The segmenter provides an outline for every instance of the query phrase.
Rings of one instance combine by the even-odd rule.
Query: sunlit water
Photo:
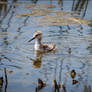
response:
[[[24,6],[28,3],[20,2],[19,5],[14,5],[10,7],[11,3],[10,1],[9,4],[6,4],[7,10],[5,11],[0,8],[0,18],[1,22],[0,23],[0,78],[2,75],[5,80],[4,76],[4,69],[5,67],[7,71],[8,82],[7,87],[5,85],[5,81],[4,80],[3,87],[0,87],[0,92],[4,92],[6,88],[6,90],[6,92],[35,92],[35,88],[37,87],[38,83],[38,78],[39,78],[46,83],[46,87],[45,87],[39,91],[42,92],[53,92],[53,80],[56,79],[57,83],[66,85],[65,86],[67,92],[84,92],[84,85],[91,86],[92,89],[92,25],[90,26],[85,24],[85,25],[81,24],[81,26],[76,25],[62,26],[46,26],[48,25],[42,26],[38,26],[35,21],[43,16],[36,17],[34,16],[30,16],[20,17],[16,16],[16,13],[23,13],[28,12],[31,10],[29,9],[25,9]],[[31,37],[32,39],[33,33],[37,30],[41,30],[43,33],[43,43],[52,43],[56,44],[57,49],[55,53],[51,53],[43,54],[41,61],[37,63],[39,64],[35,64],[30,58],[35,59],[35,55],[33,45],[34,47],[34,41],[33,41],[29,43],[28,41]],[[69,0],[63,1],[63,5],[58,5],[58,1],[51,1],[47,0],[43,1],[41,0],[36,3],[38,4],[45,3],[57,5],[55,6],[57,7],[52,9],[54,10],[58,10],[62,9],[65,11],[71,11],[72,9],[72,5],[73,1]],[[92,13],[91,8],[92,10],[92,1],[90,0],[89,0],[85,15],[83,18],[85,19],[92,20]],[[70,73],[73,68],[77,73],[75,79],[79,82],[74,85],[72,85],[72,79],[70,75]],[[82,17],[86,6],[84,6],[80,13],[80,17]],[[68,50],[70,48],[71,48],[71,52],[69,55]]]

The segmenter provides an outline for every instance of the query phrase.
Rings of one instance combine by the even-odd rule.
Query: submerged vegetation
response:
[[[16,13],[18,14],[16,15],[21,17],[28,16],[35,16],[35,17],[39,16],[43,16],[43,17],[39,19],[38,17],[38,25],[42,26],[47,25],[48,25],[52,26],[50,25],[54,26],[69,25],[74,24],[78,25],[85,24],[83,25],[88,25],[92,24],[92,21],[81,18],[80,17],[78,13],[74,12],[70,11],[72,12],[68,12],[63,10],[57,10],[47,9],[50,8],[56,8],[56,6],[51,4],[52,5],[48,4],[43,4],[39,5],[33,4],[29,4],[23,7],[25,8],[29,8],[30,12],[21,14]],[[76,13],[76,15],[77,17],[72,16]],[[44,9],[42,9],[43,6]],[[51,13],[51,17],[50,15]],[[40,23],[42,24],[39,24]]]

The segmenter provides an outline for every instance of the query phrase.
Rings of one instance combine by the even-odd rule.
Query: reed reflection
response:
[[[88,51],[89,49],[89,54],[92,55],[92,44],[91,42],[87,48]]]
[[[38,85],[35,89],[35,92],[37,92],[44,88],[45,86],[46,88],[46,83],[43,82],[43,79],[42,81],[39,77],[38,80]]]
[[[77,0],[77,2],[74,0],[73,0],[72,9],[72,11],[75,11],[79,13],[80,16],[81,14],[82,18],[85,17],[86,12],[88,5],[89,0]]]
[[[4,74],[3,76],[0,76],[0,92],[7,92],[8,81],[6,68],[4,68]],[[3,70],[1,71],[2,73],[3,71]]]
[[[2,4],[1,2],[7,2],[7,0],[0,0],[0,12],[0,16],[5,16],[7,11],[7,4]]]
[[[34,2],[36,4],[38,0],[31,0],[33,4]]]
[[[2,17],[0,21],[0,22],[2,25],[2,21],[5,16],[6,16],[7,12],[7,3],[6,5],[7,1],[8,0],[0,0],[0,16],[2,16]],[[7,36],[2,39],[4,39],[4,43],[7,45],[8,45]],[[7,32],[7,30],[2,28],[2,32]],[[6,2],[6,3],[5,4],[5,2]]]
[[[3,77],[0,76],[0,92],[2,92],[3,84]]]
[[[91,41],[92,37],[92,28],[88,33],[89,37],[89,41],[88,39],[89,44],[86,49],[89,51],[89,55],[92,55],[92,39]]]
[[[61,7],[61,10],[63,10],[63,0],[58,0],[58,5],[62,6]]]

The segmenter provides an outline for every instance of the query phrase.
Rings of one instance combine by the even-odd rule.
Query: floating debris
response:
[[[71,54],[71,48],[68,49],[68,54]]]
[[[29,75],[29,73],[26,73],[26,75]]]
[[[8,70],[8,74],[12,74],[14,72],[12,70]]]

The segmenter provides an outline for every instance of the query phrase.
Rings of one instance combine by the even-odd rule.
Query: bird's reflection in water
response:
[[[32,59],[32,67],[35,68],[40,68],[41,66],[42,55],[43,53],[39,51],[35,51],[36,58],[34,59],[30,58],[31,61]]]

